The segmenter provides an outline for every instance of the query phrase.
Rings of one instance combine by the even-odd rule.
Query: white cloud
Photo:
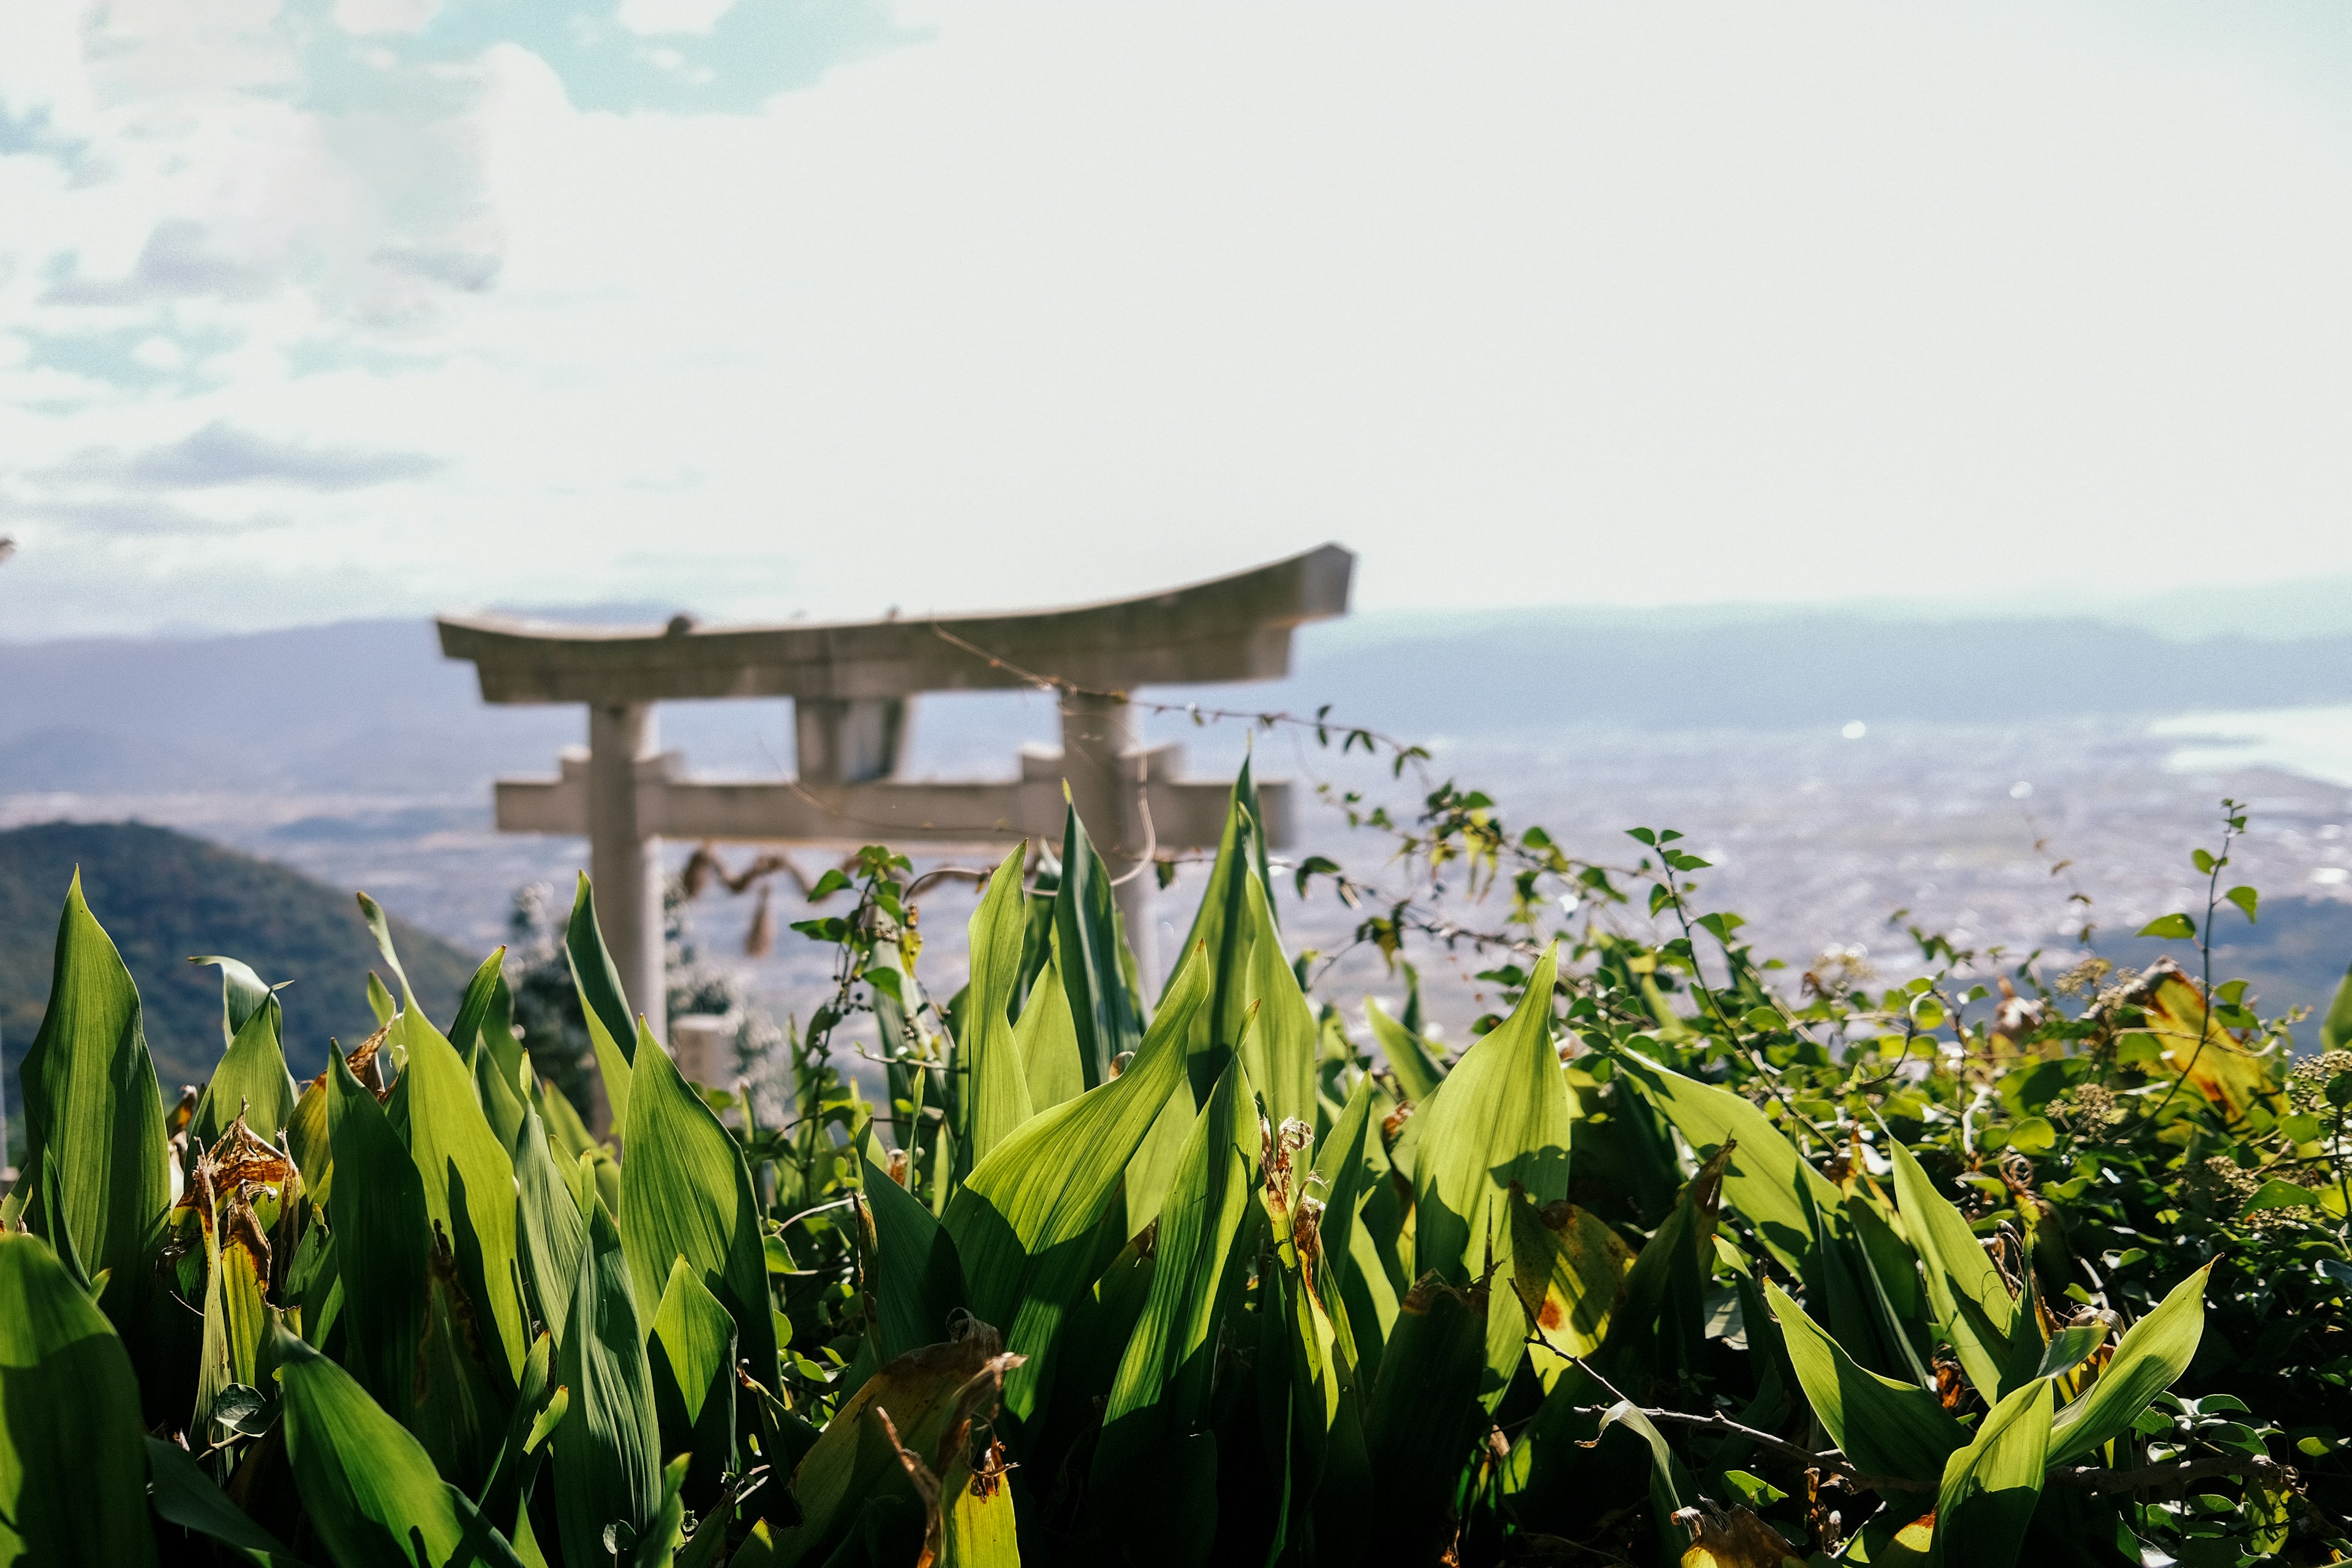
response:
[[[225,87],[325,68],[247,35],[182,40],[216,85],[114,85],[58,119],[124,170],[110,185],[75,189],[54,160],[0,160],[0,195],[72,243],[18,261],[0,297],[10,324],[55,334],[68,313],[115,331],[208,323],[238,341],[150,385],[92,380],[61,410],[57,353],[0,373],[0,449],[41,470],[97,447],[144,452],[216,425],[302,450],[430,454],[444,466],[413,482],[301,498],[299,528],[234,531],[125,579],[91,531],[10,523],[25,549],[0,574],[0,635],[208,615],[289,620],[495,600],[671,599],[721,615],[845,614],[1074,598],[1215,573],[1337,537],[1364,552],[1360,598],[1383,604],[1998,595],[2055,585],[2086,595],[2352,569],[2352,453],[2340,437],[2352,407],[2352,142],[2328,34],[2216,42],[2179,11],[1982,7],[1965,10],[992,4],[924,11],[929,37],[848,65],[749,114],[582,111],[581,66],[514,41],[388,72],[384,100],[323,113]],[[273,573],[299,592],[217,596],[218,580]]]

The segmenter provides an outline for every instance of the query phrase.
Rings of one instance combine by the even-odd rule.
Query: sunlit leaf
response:
[[[71,1568],[134,1568],[155,1561],[146,1507],[146,1471],[139,1391],[129,1355],[106,1318],[39,1237],[0,1230],[0,1562]]]
[[[1958,1210],[1940,1194],[1909,1151],[1898,1142],[1891,1142],[1896,1200],[1906,1234],[1920,1258],[1928,1298],[1937,1323],[1950,1340],[1970,1384],[1989,1401],[2002,1394],[2001,1370],[2011,1360],[2011,1340],[2018,1328],[2018,1308],[2000,1275]]]
[[[1207,989],[1207,955],[1195,948],[1180,969],[1135,1058],[1119,1077],[1028,1121],[983,1162],[950,1203],[943,1221],[961,1260],[973,1311],[990,1322],[1009,1321],[1008,1343],[1013,1352],[1031,1356],[1045,1350],[1075,1295],[1086,1287],[1093,1232],[1103,1206],[1185,1071],[1184,1039]],[[1006,1405],[1021,1418],[1033,1409],[1038,1384],[1026,1366],[1006,1384]]]
[[[1375,1040],[1407,1098],[1417,1102],[1428,1099],[1443,1079],[1445,1069],[1435,1052],[1417,1034],[1390,1016],[1375,997],[1365,997],[1365,1014]]]
[[[1969,1436],[1929,1390],[1879,1376],[1861,1366],[1773,1281],[1766,1280],[1762,1291],[1781,1330],[1786,1351],[1813,1412],[1834,1444],[1867,1473],[1933,1482],[1942,1476],[1945,1461]]]
[[[658,1303],[674,1260],[682,1254],[737,1322],[739,1352],[758,1381],[775,1385],[776,1345],[757,1199],[740,1146],[679,1073],[668,1055],[648,1032],[641,1032],[635,1053],[621,1175],[621,1227],[638,1301]]]
[[[1149,1296],[1118,1369],[1103,1415],[1104,1431],[1095,1461],[1096,1486],[1105,1490],[1139,1479],[1127,1473],[1165,1438],[1199,1427],[1207,1407],[1217,1321],[1241,1278],[1234,1250],[1257,1175],[1261,1134],[1243,1060],[1231,1058],[1189,1134],[1160,1215]]]
[[[977,1163],[1029,1120],[1032,1112],[1026,1069],[1009,1014],[1019,979],[1022,942],[1026,915],[1022,887],[1025,840],[996,867],[969,923],[971,982],[955,1015],[956,1060],[961,1077],[957,1155],[966,1169]]]
[[[2004,1397],[1983,1416],[1969,1444],[1950,1456],[1943,1468],[1932,1547],[1932,1562],[1953,1568],[2005,1568],[2014,1563],[2041,1493],[2052,1432],[2053,1386],[2049,1379],[2033,1379]]]
[[[1143,1034],[1140,1009],[1127,977],[1116,907],[1106,868],[1072,805],[1066,810],[1060,877],[1052,905],[1059,982],[1066,992],[1085,1088],[1092,1089],[1108,1080],[1110,1063],[1137,1047]]]
[[[2064,1463],[2088,1454],[2125,1433],[2155,1396],[2184,1374],[2201,1340],[2205,1313],[2204,1293],[2212,1268],[2210,1263],[2176,1285],[2158,1306],[2127,1329],[2092,1385],[2054,1416],[2049,1458],[2052,1464]]]
[[[282,1010],[276,996],[265,993],[259,1004],[249,1011],[214,1072],[196,1108],[188,1131],[193,1143],[210,1145],[242,1111],[247,1126],[265,1141],[274,1141],[292,1120],[299,1096],[281,1051]]]
[[[947,1231],[916,1198],[869,1161],[864,1164],[863,1195],[874,1231],[867,1287],[877,1302],[880,1359],[886,1363],[926,1344],[940,1342],[948,1337],[951,1314],[965,1305],[966,1294],[961,1264]]]
[[[618,973],[597,924],[592,886],[584,872],[577,879],[574,903],[566,926],[564,948],[593,1049],[613,1127],[625,1126],[632,1063],[637,1035]]]
[[[55,942],[50,994],[42,1024],[18,1070],[27,1141],[18,1181],[0,1212],[0,1224],[19,1219],[72,1254],[89,1273],[108,1272],[116,1284],[107,1310],[121,1323],[144,1291],[149,1253],[173,1192],[161,1094],[143,1034],[139,994],[113,943],[88,909],[78,872],[70,884]]]
[[[1592,1354],[1605,1342],[1612,1318],[1626,1298],[1626,1278],[1635,1259],[1632,1251],[1597,1215],[1562,1200],[1538,1205],[1515,1184],[1509,1194],[1513,1280],[1519,1303],[1531,1315],[1534,1341],[1528,1352],[1547,1391],[1572,1359]]]
[[[1567,1194],[1572,1112],[1550,1031],[1557,961],[1556,949],[1539,961],[1519,1004],[1503,1023],[1474,1043],[1412,1120],[1419,1131],[1413,1175],[1416,1272],[1435,1271],[1451,1284],[1465,1285],[1486,1279],[1491,1267],[1501,1282],[1512,1279],[1509,1193],[1515,1183],[1540,1205],[1562,1199]],[[1494,1290],[1487,1315],[1487,1398],[1497,1399],[1524,1352],[1526,1320],[1517,1297],[1507,1287]]]

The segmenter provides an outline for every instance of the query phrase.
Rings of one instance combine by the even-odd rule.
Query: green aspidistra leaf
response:
[[[1026,1417],[1037,1397],[1037,1359],[1050,1343],[1073,1298],[1085,1288],[1096,1223],[1128,1165],[1185,1072],[1184,1040],[1207,991],[1207,958],[1196,947],[1181,968],[1133,1060],[1118,1078],[1030,1121],[982,1162],[951,1200],[942,1219],[962,1264],[972,1312],[992,1324],[1010,1324],[1004,1337],[1011,1352],[1034,1358],[1005,1383],[1005,1405],[1016,1417]]]
[[[558,1346],[558,1381],[569,1393],[569,1405],[555,1436],[552,1458],[563,1560],[572,1563],[605,1563],[604,1531],[617,1521],[633,1539],[651,1522],[664,1498],[656,1409],[629,1262],[609,1215],[592,1198],[566,1338]]]
[[[416,1568],[418,1548],[436,1568],[522,1568],[510,1544],[481,1518],[467,1497],[443,1480],[424,1447],[345,1372],[303,1342],[286,1335],[278,1341],[278,1378],[284,1390],[284,1440],[305,1510],[334,1563],[344,1568]]]
[[[874,1245],[867,1265],[878,1313],[878,1359],[886,1363],[923,1345],[943,1342],[949,1336],[951,1315],[966,1304],[966,1288],[954,1244],[938,1219],[913,1195],[868,1160],[864,1162],[862,1192],[874,1230]]]
[[[1811,1195],[1813,1212],[1833,1212],[1843,1201],[1836,1188],[1821,1176],[1764,1113],[1742,1096],[1677,1074],[1634,1050],[1621,1048],[1613,1056],[1622,1076],[1664,1114],[1702,1156],[1730,1143],[1737,1146],[1724,1179],[1723,1196],[1748,1222],[1772,1256],[1792,1272],[1802,1273],[1815,1239],[1813,1218],[1799,1188]]]
[[[684,1256],[736,1321],[740,1351],[755,1378],[772,1388],[776,1384],[776,1346],[758,1202],[740,1146],[677,1069],[666,1050],[646,1031],[637,1040],[621,1167],[621,1226],[637,1301],[658,1304],[675,1258]]]
[[[545,1130],[535,1111],[527,1111],[511,1148],[518,1185],[519,1258],[523,1278],[536,1300],[539,1316],[560,1342],[563,1338],[579,1273],[579,1258],[585,1244],[586,1226],[566,1172],[556,1164]]]
[[[1407,1099],[1418,1102],[1427,1099],[1443,1080],[1446,1068],[1423,1038],[1391,1017],[1374,997],[1365,997],[1365,1013],[1375,1040]]]
[[[222,973],[223,993],[223,1040],[225,1047],[233,1042],[249,1016],[272,995],[272,989],[251,967],[237,960],[221,955],[191,956],[189,963],[199,965],[217,965]]]
[[[693,1267],[681,1258],[675,1260],[647,1340],[649,1363],[665,1454],[692,1453],[686,1492],[698,1510],[716,1491],[721,1476],[734,1470],[735,1392],[735,1326],[727,1310],[700,1282]]]
[[[567,923],[564,948],[594,1052],[613,1126],[625,1126],[632,1065],[637,1035],[618,973],[597,924],[591,880],[583,872],[578,878],[574,903]]]
[[[1971,1440],[1946,1460],[1937,1498],[1931,1561],[1938,1568],[2012,1568],[2042,1489],[2052,1430],[2053,1384],[2048,1378],[2034,1378],[2001,1399],[1980,1421]]]
[[[2049,1463],[2065,1463],[2095,1450],[2126,1432],[2156,1394],[2167,1389],[2186,1372],[2201,1341],[2204,1315],[2204,1291],[2211,1271],[2210,1263],[2178,1284],[2155,1309],[2127,1329],[2092,1385],[2054,1416]]]
[[[1781,1331],[1789,1357],[1814,1414],[1835,1444],[1867,1473],[1932,1482],[1941,1479],[1946,1459],[1968,1440],[1968,1432],[1943,1409],[1937,1396],[1920,1386],[1884,1378],[1861,1366],[1775,1283],[1767,1280],[1763,1293]]]
[[[0,1215],[0,1223],[23,1217],[32,1229],[71,1249],[84,1269],[112,1276],[107,1309],[119,1321],[143,1295],[149,1257],[171,1197],[170,1159],[160,1092],[143,1034],[139,994],[113,943],[88,909],[77,871],[68,891],[56,939],[48,1008],[19,1069],[27,1145],[18,1180]]]
[[[966,1170],[978,1163],[1032,1116],[1026,1069],[1009,1014],[1019,981],[1023,939],[1027,917],[1022,883],[1025,840],[996,867],[969,923],[971,981],[955,1015],[955,1061],[961,1076],[957,1157]]]
[[[1181,952],[1206,951],[1210,977],[1204,1004],[1195,1015],[1187,1042],[1187,1069],[1194,1105],[1203,1104],[1223,1068],[1224,1058],[1239,1043],[1249,998],[1249,956],[1255,931],[1249,916],[1248,883],[1253,875],[1265,881],[1256,792],[1246,762],[1232,790],[1226,818],[1206,887]],[[1175,984],[1172,978],[1162,999],[1163,1007]]]
[[[2002,1394],[2001,1369],[2011,1358],[2011,1338],[2017,1328],[2018,1308],[2000,1273],[1958,1208],[1941,1195],[1906,1147],[1890,1141],[1896,1203],[1908,1238],[1919,1255],[1927,1295],[1938,1325],[1952,1342],[1969,1381],[1988,1401]]]
[[[1244,1029],[1239,1047],[1247,1059],[1250,1084],[1262,1100],[1267,1118],[1277,1130],[1286,1122],[1297,1121],[1311,1131],[1316,1124],[1315,1071],[1320,1035],[1315,1016],[1283,951],[1265,884],[1252,878],[1245,880],[1246,917],[1251,932],[1247,974],[1247,996],[1255,1012],[1253,1026]]]
[[[330,1055],[328,1117],[337,1179],[328,1205],[343,1302],[344,1361],[375,1401],[404,1422],[409,1416],[415,1380],[415,1349],[425,1321],[425,1290],[431,1239],[423,1181],[374,1097],[359,1084],[340,1055]]]
[[[450,1043],[412,1005],[405,1031],[409,1061],[402,1080],[407,1090],[408,1149],[421,1179],[428,1219],[448,1238],[465,1291],[495,1335],[499,1369],[509,1390],[528,1350],[529,1335],[516,1289],[516,1178],[508,1154],[483,1113],[473,1074]]]
[[[248,1128],[266,1142],[273,1142],[292,1120],[299,1096],[282,1054],[282,1008],[275,995],[265,993],[259,1004],[248,1012],[214,1072],[194,1111],[188,1133],[193,1142],[209,1147],[243,1110]]]
[[[1061,984],[1057,935],[1052,944],[1055,950],[1031,990],[1027,1003],[1013,1027],[1015,1044],[1023,1063],[1032,1113],[1046,1110],[1075,1098],[1087,1088],[1076,1022],[1066,988]]]
[[[1237,1055],[1229,1060],[1186,1141],[1160,1215],[1149,1295],[1111,1386],[1095,1474],[1107,1484],[1125,1468],[1148,1457],[1151,1441],[1199,1427],[1207,1408],[1218,1311],[1238,1281],[1234,1246],[1246,1215],[1259,1165],[1262,1136],[1244,1062]]]
[[[1057,977],[1068,1003],[1085,1089],[1092,1089],[1108,1080],[1111,1062],[1138,1047],[1143,1031],[1140,1010],[1129,981],[1109,875],[1072,805],[1066,811],[1060,879],[1055,889],[1053,914],[1059,966]]]
[[[1558,961],[1555,948],[1538,963],[1520,1003],[1505,1021],[1472,1045],[1412,1121],[1419,1130],[1413,1172],[1416,1275],[1432,1271],[1455,1286],[1468,1286],[1496,1266],[1497,1282],[1513,1278],[1508,1195],[1514,1182],[1539,1205],[1566,1197],[1572,1111],[1551,1035],[1551,1011]],[[1493,1290],[1486,1322],[1488,1379],[1482,1394],[1497,1400],[1523,1354],[1526,1320],[1516,1294],[1506,1288]]]
[[[147,1472],[139,1388],[124,1346],[105,1316],[38,1237],[0,1230],[0,1563],[76,1568],[141,1568],[156,1561],[146,1500]]]

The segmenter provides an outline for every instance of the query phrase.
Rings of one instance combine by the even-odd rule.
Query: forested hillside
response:
[[[223,954],[244,960],[272,984],[292,982],[281,994],[289,1065],[304,1077],[321,1070],[330,1037],[354,1043],[373,1027],[361,981],[380,961],[350,890],[331,889],[278,866],[169,830],[141,825],[54,823],[0,832],[0,1050],[11,1073],[11,1110],[20,1107],[12,1076],[38,1028],[49,988],[58,910],[78,866],[88,903],[104,922],[139,983],[147,1036],[167,1093],[207,1079],[223,1048],[219,971],[189,963],[191,955]],[[459,996],[471,968],[444,942],[394,921],[405,964],[421,1000],[446,1010]]]

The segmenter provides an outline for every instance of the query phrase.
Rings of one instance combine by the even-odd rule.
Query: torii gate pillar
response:
[[[657,1038],[667,1038],[660,837],[642,817],[637,777],[641,763],[658,766],[657,722],[652,703],[590,703],[588,712],[587,825],[599,924],[617,968],[624,990]]]
[[[1177,747],[1141,748],[1129,693],[1139,687],[1258,680],[1286,675],[1295,627],[1346,614],[1354,557],[1333,544],[1245,573],[1133,599],[1055,610],[869,623],[701,628],[682,618],[662,630],[546,626],[484,617],[440,617],[444,655],[477,663],[483,698],[493,704],[579,702],[589,708],[587,755],[566,754],[554,780],[500,780],[496,790],[499,829],[588,836],[599,920],[626,994],[658,1038],[666,1037],[661,838],[776,843],[996,846],[1022,838],[1054,843],[1063,827],[1065,785],[1117,885],[1114,895],[1147,991],[1157,984],[1158,949],[1150,860],[1155,850],[1213,847],[1224,823],[1228,784],[1178,778]],[[929,783],[898,777],[910,700],[922,692],[1018,689],[1045,682],[1061,694],[1063,752],[1023,754],[1018,777],[1007,782]],[[684,777],[678,756],[658,750],[654,705],[662,700],[780,697],[794,700],[796,779],[716,784]],[[1287,840],[1287,788],[1269,781],[1259,786],[1267,842]]]
[[[1112,878],[1114,898],[1147,994],[1157,991],[1159,975],[1155,881],[1146,863],[1154,847],[1147,818],[1149,755],[1139,747],[1134,708],[1118,697],[1080,693],[1063,698],[1061,765],[1076,808]]]

